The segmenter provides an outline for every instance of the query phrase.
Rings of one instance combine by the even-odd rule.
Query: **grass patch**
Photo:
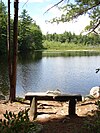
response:
[[[85,45],[81,44],[77,43],[79,44],[71,43],[64,42],[66,43],[64,43],[52,41],[46,41],[48,40],[44,41],[43,45],[44,49],[49,50],[100,50],[100,46],[96,45]]]

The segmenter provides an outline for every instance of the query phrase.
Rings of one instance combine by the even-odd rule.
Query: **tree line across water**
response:
[[[57,33],[51,34],[47,33],[46,35],[43,35],[41,30],[39,26],[36,23],[30,16],[26,10],[24,9],[19,17],[18,28],[18,52],[21,53],[25,53],[31,51],[37,50],[50,49],[72,49],[76,48],[77,49],[83,47],[92,47],[92,48],[96,47],[98,48],[100,44],[100,36],[92,33],[87,35],[81,35],[83,34],[77,35],[75,33],[67,32],[67,31],[62,34],[55,34]],[[0,54],[6,54],[7,52],[7,13],[5,4],[2,2],[0,2]],[[11,41],[11,45],[13,42],[13,21],[11,18],[11,36],[10,34]]]
[[[85,35],[79,34],[81,35],[76,35],[75,33],[67,32],[62,33],[64,34],[59,34],[53,33],[55,34],[50,34],[46,33],[48,34],[44,36],[44,41],[45,39],[44,43],[44,47],[48,49],[76,49],[89,48],[93,48],[91,49],[95,48],[99,48],[100,46],[100,36],[98,35],[92,34],[92,33],[89,35]]]

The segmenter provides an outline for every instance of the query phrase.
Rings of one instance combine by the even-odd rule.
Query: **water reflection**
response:
[[[20,54],[18,56],[18,63],[25,64],[31,63],[35,61],[39,61],[38,60],[42,59],[42,51],[38,52],[30,53],[26,53]]]
[[[35,52],[35,53],[19,55],[18,57],[17,74],[17,96],[24,96],[25,93],[29,91],[42,91],[53,90],[57,88],[59,88],[62,92],[71,93],[79,93],[83,95],[87,94],[89,93],[89,89],[94,86],[100,85],[99,77],[100,75],[95,73],[95,69],[99,67],[100,67],[100,52],[96,52],[90,51],[92,52],[84,51],[80,52],[80,51],[75,52],[75,51],[70,52],[70,51],[65,52],[61,52],[57,51],[59,52]],[[0,58],[0,63],[1,61],[0,68],[0,91],[1,91],[5,94],[7,94],[9,86],[8,77],[7,58],[1,57]]]
[[[20,95],[22,95],[27,92],[27,88],[29,92],[31,90],[30,85],[31,84],[33,83],[34,85],[33,79],[34,75],[38,75],[34,78],[38,80],[39,69],[40,70],[42,70],[38,68],[42,66],[40,66],[38,65],[42,58],[42,52],[36,52],[33,54],[34,53],[30,54],[24,54],[19,56],[18,64],[17,69],[17,81],[18,95],[20,92]],[[34,67],[34,64],[39,66],[35,67]]]
[[[54,57],[61,56],[65,57],[78,56],[96,56],[100,55],[100,52],[98,51],[60,51],[62,52],[58,51],[49,51],[47,52],[43,52],[43,56],[50,57]]]
[[[34,60],[29,62],[23,63],[18,64],[18,75],[17,90],[17,94],[20,95],[25,95],[23,94],[29,91],[34,91],[34,92],[38,91],[42,92],[41,91],[53,90],[57,88],[59,88],[62,92],[71,93],[79,93],[83,95],[87,94],[89,93],[89,89],[94,86],[99,85],[99,74],[98,76],[95,72],[95,69],[99,66],[100,66],[99,62],[100,56],[99,57],[99,52],[87,52],[87,51],[80,53],[82,52],[77,51],[76,54],[78,56],[75,56],[75,51],[73,52],[63,52],[65,53],[52,52],[42,53],[42,59],[35,61]]]

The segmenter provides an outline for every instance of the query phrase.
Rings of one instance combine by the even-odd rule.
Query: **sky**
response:
[[[35,20],[37,25],[39,25],[43,34],[46,34],[47,32],[51,34],[53,33],[57,33],[60,34],[66,32],[64,31],[71,32],[76,34],[80,34],[83,30],[85,26],[89,24],[89,20],[88,16],[81,16],[77,21],[64,23],[59,23],[61,24],[54,23],[52,24],[48,22],[48,23],[46,22],[58,16],[58,17],[63,13],[59,11],[57,7],[55,7],[50,10],[46,13],[45,13],[48,8],[49,8],[59,1],[61,0],[19,0],[19,16],[23,10],[24,9],[26,9],[27,10],[29,15],[34,19],[32,20]],[[11,0],[11,16],[13,16],[14,9],[13,6],[14,0]],[[2,0],[3,1],[7,6],[7,0]],[[65,4],[63,3],[65,2],[61,3],[61,5]]]

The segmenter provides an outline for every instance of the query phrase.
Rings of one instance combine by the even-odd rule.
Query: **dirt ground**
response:
[[[68,103],[55,102],[47,101],[42,101],[38,103],[38,115],[35,121],[35,122],[39,123],[43,125],[43,128],[41,133],[87,133],[89,132],[84,129],[83,130],[83,125],[85,121],[92,120],[93,118],[94,113],[97,109],[97,105],[96,107],[95,102],[98,100],[96,99],[94,100],[90,100],[83,102],[81,102],[77,103],[76,110],[76,116],[70,117],[68,115]],[[31,106],[28,104],[23,104],[18,102],[10,103],[2,103],[1,101],[0,106],[0,119],[2,119],[4,118],[3,115],[4,114],[6,110],[11,111],[15,113],[17,113],[21,110],[23,110],[28,108]],[[28,101],[27,103],[29,103]]]

